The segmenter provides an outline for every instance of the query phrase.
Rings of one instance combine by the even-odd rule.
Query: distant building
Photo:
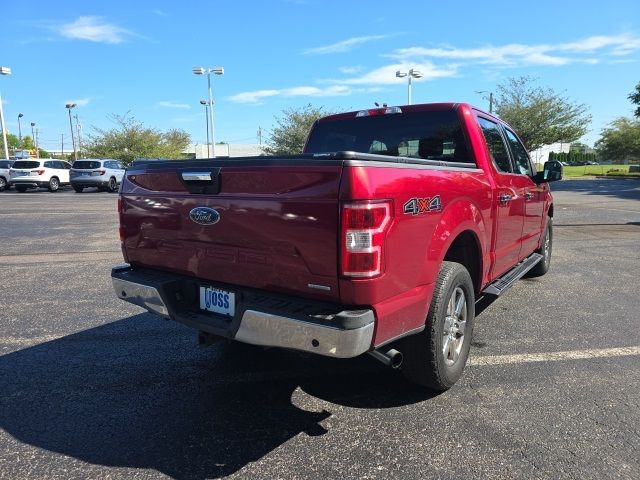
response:
[[[550,152],[560,153],[562,152],[569,153],[571,147],[571,143],[560,142],[547,145],[545,145],[535,150],[529,152],[532,162],[536,164],[543,164],[548,161]]]
[[[257,156],[264,155],[264,146],[256,144],[215,144],[215,153],[216,157],[236,157]],[[209,158],[208,147],[206,144],[191,144],[182,152],[188,155],[195,155],[195,159],[205,158]]]

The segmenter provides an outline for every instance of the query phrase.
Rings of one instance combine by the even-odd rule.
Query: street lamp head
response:
[[[224,75],[224,68],[222,67],[216,67],[211,70],[215,75]]]
[[[403,78],[407,76],[407,74],[406,72],[396,71],[396,72],[395,76],[399,78]]]
[[[18,118],[22,118],[24,115],[21,113],[19,113],[18,116]]]
[[[201,75],[205,74],[205,69],[202,67],[193,67],[192,70],[193,73],[197,75]]]
[[[419,72],[421,71],[415,69],[411,69],[409,72],[410,75],[414,78],[422,78],[423,76],[422,72]]]
[[[3,75],[11,75],[12,72],[10,67],[0,67],[0,74]]]
[[[67,103],[65,106],[65,108],[70,109],[75,108],[77,106],[76,103]]]

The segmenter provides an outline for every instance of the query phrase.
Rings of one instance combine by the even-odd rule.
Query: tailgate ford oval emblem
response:
[[[190,219],[194,222],[201,225],[211,225],[217,223],[220,219],[220,214],[214,209],[206,207],[196,207],[191,210],[189,214]]]

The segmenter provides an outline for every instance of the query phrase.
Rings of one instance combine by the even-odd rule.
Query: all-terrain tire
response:
[[[475,316],[475,297],[473,283],[467,269],[459,263],[444,261],[441,266],[437,279],[431,304],[427,316],[425,328],[421,333],[403,339],[398,347],[404,357],[402,372],[408,380],[436,391],[444,391],[452,387],[461,376],[469,354]]]

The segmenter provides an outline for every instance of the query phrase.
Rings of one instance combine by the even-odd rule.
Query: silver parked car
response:
[[[12,160],[0,160],[0,192],[6,189],[10,188],[10,170],[14,161]]]
[[[116,192],[125,172],[124,168],[118,160],[110,159],[82,159],[74,162],[70,172],[70,181],[73,188],[77,193],[81,193],[86,187],[96,187],[100,190],[112,192]]]

